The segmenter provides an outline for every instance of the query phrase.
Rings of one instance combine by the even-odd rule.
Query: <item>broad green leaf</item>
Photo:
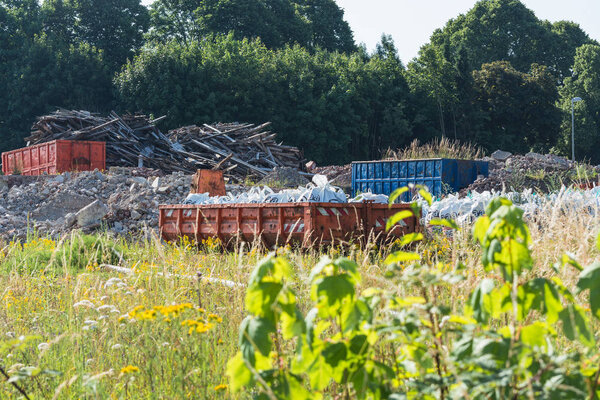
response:
[[[578,289],[583,290],[589,289],[589,298],[591,310],[595,317],[600,319],[600,262],[596,262],[587,267],[580,273],[577,285]]]
[[[571,340],[577,340],[586,346],[591,347],[594,345],[595,340],[590,330],[589,323],[583,311],[579,306],[573,304],[569,304],[559,313],[559,317],[562,323],[564,333],[567,338]]]
[[[274,267],[274,263],[275,253],[271,252],[264,258],[260,261],[253,271],[250,277],[249,282],[250,286],[251,284],[260,282],[264,277],[272,271]]]
[[[306,329],[305,323],[301,312],[296,308],[294,314],[282,313],[280,315],[281,330],[283,338],[288,340],[294,337],[296,337],[304,333]]]
[[[573,255],[569,253],[564,253],[561,259],[562,268],[563,267],[567,266],[565,265],[570,265],[574,267],[579,271],[583,271],[583,268],[579,262],[575,259],[574,255]]]
[[[361,281],[361,277],[358,271],[358,265],[353,261],[345,257],[341,257],[334,260],[333,264],[337,267],[351,276],[354,284],[359,284]]]
[[[283,287],[281,283],[265,281],[261,281],[253,284],[248,288],[245,300],[246,308],[251,314],[272,319],[273,317],[273,311],[272,307]]]
[[[493,280],[489,279],[483,279],[474,291],[471,293],[468,304],[468,309],[466,313],[468,316],[472,316],[476,320],[480,322],[487,322],[490,316],[491,311],[485,304],[485,299],[488,294],[491,293],[495,285]]]
[[[445,219],[433,218],[429,223],[430,225],[437,226],[442,226],[450,228],[455,230],[459,230],[460,228],[453,220],[449,219]]]
[[[309,281],[312,282],[320,275],[321,275],[326,267],[332,265],[333,261],[330,257],[326,256],[323,256],[319,261],[312,269],[309,277]]]
[[[451,315],[448,320],[448,322],[452,323],[456,323],[462,325],[470,325],[475,324],[478,322],[473,318],[460,315]]]
[[[389,218],[386,223],[386,231],[388,231],[401,221],[410,217],[414,216],[413,211],[411,210],[403,210],[396,213]]]
[[[387,256],[384,262],[386,264],[400,263],[412,261],[417,261],[421,259],[420,255],[416,253],[412,252],[396,251]]]
[[[293,275],[293,270],[288,260],[283,257],[279,256],[274,258],[273,269],[273,278],[277,281],[282,281],[285,279],[291,279]]]
[[[319,315],[323,318],[337,315],[345,301],[351,301],[355,295],[355,288],[349,275],[339,275],[337,276],[328,276],[317,280],[312,286],[312,298],[317,304],[319,311]]]
[[[423,240],[424,237],[422,233],[411,233],[404,235],[400,240],[399,246],[404,246],[414,242]]]
[[[229,385],[232,392],[235,393],[237,392],[245,386],[249,386],[252,381],[252,373],[247,367],[240,351],[236,355],[227,362],[226,374],[229,378]]]
[[[390,206],[404,193],[410,190],[409,189],[408,187],[402,187],[395,190],[390,194],[388,203],[389,203]]]
[[[249,351],[247,347],[251,347],[255,351],[259,351],[264,356],[268,356],[270,352],[272,344],[270,334],[275,332],[275,325],[271,321],[264,318],[256,317],[247,317],[243,322],[240,328],[240,342],[244,358],[251,361],[253,357],[246,357]]]
[[[427,202],[430,207],[433,201],[433,200],[431,195],[426,187],[422,187],[419,189],[419,193],[423,199]]]
[[[286,397],[290,400],[317,400],[323,397],[318,393],[310,392],[306,389],[302,383],[295,375],[287,374],[286,376],[289,387],[286,394],[290,397]]]
[[[546,342],[546,338],[549,333],[548,328],[545,323],[537,321],[532,324],[522,327],[520,334],[520,340],[525,344],[533,347],[536,346],[542,348],[546,348],[547,344]]]
[[[538,278],[528,281],[523,287],[525,297],[521,305],[523,309],[523,316],[526,317],[531,309],[537,310],[546,315],[549,323],[553,324],[558,320],[560,311],[562,311],[563,307],[560,300],[558,290],[554,282],[551,281],[544,278]]]
[[[341,343],[327,343],[322,353],[325,362],[335,369],[341,362],[345,361],[347,356],[348,350],[345,344]]]
[[[342,308],[341,323],[343,332],[347,332],[352,331],[357,329],[361,326],[363,322],[370,322],[372,317],[372,313],[367,303],[363,299],[359,299],[352,303],[347,303],[347,305]]]
[[[474,226],[473,233],[475,239],[479,241],[480,244],[483,244],[490,224],[490,220],[488,216],[484,215],[477,219]]]

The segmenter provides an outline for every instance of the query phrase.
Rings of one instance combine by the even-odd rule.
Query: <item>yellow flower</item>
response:
[[[135,366],[129,365],[121,369],[121,373],[123,374],[127,374],[137,372],[139,372],[139,368]]]
[[[214,390],[217,391],[217,392],[226,390],[228,386],[225,384],[222,384],[215,386]]]
[[[208,320],[211,321],[215,321],[219,323],[221,323],[223,321],[221,317],[215,314],[212,313],[208,315]]]

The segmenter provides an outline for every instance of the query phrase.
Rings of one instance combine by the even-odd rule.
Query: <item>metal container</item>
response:
[[[226,191],[223,171],[219,170],[214,170],[198,169],[192,178],[191,190],[190,193],[207,193],[211,196],[223,196],[227,194]]]
[[[85,171],[97,169],[102,170],[106,168],[105,142],[87,141],[57,140],[2,153],[2,170],[5,175],[17,174],[28,175],[56,174],[69,171]]]
[[[478,175],[489,176],[489,162],[438,158],[434,159],[352,162],[352,195],[356,197],[357,193],[369,192],[388,195],[398,188],[408,186],[408,184],[425,185],[434,196],[440,196],[447,193],[456,192],[468,186],[476,180]],[[411,194],[407,192],[402,196],[401,201],[411,201]]]
[[[160,205],[159,210],[159,226],[162,237],[166,240],[173,241],[184,235],[199,242],[210,237],[216,237],[226,244],[239,240],[249,242],[259,239],[268,247],[294,242],[306,247],[368,239],[375,240],[394,238],[417,230],[417,218],[411,217],[402,221],[388,233],[385,232],[386,219],[398,211],[410,208],[409,204],[397,204],[390,208],[384,204],[360,203],[269,203],[263,204],[172,205]]]

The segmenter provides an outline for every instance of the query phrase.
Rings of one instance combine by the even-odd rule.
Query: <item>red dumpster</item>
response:
[[[2,170],[5,175],[17,174],[28,175],[56,174],[69,171],[84,171],[97,169],[102,170],[106,169],[105,158],[105,142],[87,141],[56,140],[2,153]]]
[[[159,226],[163,239],[173,241],[182,236],[187,236],[199,242],[210,237],[216,237],[226,244],[238,240],[252,242],[258,238],[268,247],[293,242],[299,243],[306,247],[314,245],[346,242],[354,239],[363,240],[373,234],[379,239],[386,238],[385,227],[385,220],[400,210],[410,208],[409,204],[396,204],[390,209],[386,204],[358,203],[269,203],[265,204],[226,204],[204,205],[160,205],[159,210]],[[417,218],[411,217],[400,222],[389,234],[395,237],[417,230]]]

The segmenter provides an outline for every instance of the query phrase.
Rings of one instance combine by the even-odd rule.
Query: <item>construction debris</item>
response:
[[[131,167],[144,167],[169,173],[176,172],[194,173],[198,169],[222,169],[231,180],[243,181],[247,176],[261,178],[265,176],[275,167],[290,167],[301,170],[304,162],[302,152],[297,148],[276,143],[276,134],[268,130],[269,122],[259,125],[235,123],[183,127],[170,131],[167,137],[154,124],[165,117],[152,119],[144,115],[126,115],[120,116],[112,111],[107,118],[85,111],[65,110],[61,109],[49,115],[40,117],[33,126],[31,134],[27,139],[29,145],[37,144],[59,139],[73,140],[106,141],[106,166]]]
[[[65,173],[61,175],[32,177],[26,176],[0,176],[0,182],[6,183],[4,190],[0,190],[0,239],[24,238],[28,232],[36,231],[39,235],[57,237],[75,228],[81,228],[86,232],[98,229],[105,229],[116,234],[126,234],[140,232],[158,227],[158,204],[180,204],[189,192],[191,176],[179,172],[164,176],[145,177],[133,176],[134,168],[119,168],[110,173],[102,173],[98,171],[88,171],[77,173]]]
[[[513,155],[507,152],[496,151],[489,157],[484,157],[483,161],[489,161],[489,177],[481,177],[465,189],[461,190],[462,197],[470,192],[497,191],[495,192],[508,191],[521,192],[529,188],[538,192],[549,193],[559,190],[563,185],[582,184],[597,181],[597,171],[591,166],[584,164],[578,164],[559,156],[551,154],[544,155],[532,152],[524,155]]]
[[[235,176],[239,182],[248,176],[264,177],[275,167],[289,167],[302,170],[303,160],[302,152],[297,148],[276,143],[275,138],[276,134],[267,129],[271,123],[267,122],[258,126],[236,123],[195,126],[188,126],[169,131],[169,137],[172,142],[177,143],[183,147],[190,158],[203,166],[199,167],[208,169],[217,167],[227,172],[231,176]]]

